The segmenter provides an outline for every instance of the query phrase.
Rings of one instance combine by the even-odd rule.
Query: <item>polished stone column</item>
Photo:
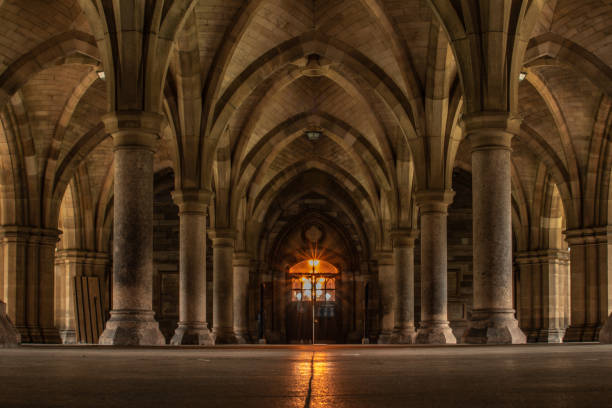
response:
[[[520,122],[510,118],[505,113],[464,117],[466,132],[471,143],[472,153],[473,209],[474,302],[471,319],[463,340],[468,343],[476,343],[513,344],[526,342],[526,337],[519,328],[514,314],[513,303],[512,248],[511,199],[511,141],[513,134],[518,132]]]
[[[114,193],[113,260],[113,285],[111,318],[107,323],[99,342],[104,345],[164,345],[165,340],[154,317],[152,306],[153,274],[153,168],[155,146],[161,130],[162,116],[157,114],[141,112],[117,112],[106,115],[103,119],[107,132],[113,137],[114,149]]]
[[[607,324],[612,308],[612,269],[610,261],[612,257],[612,235],[607,226],[601,227],[567,230],[565,234],[570,247],[571,303],[571,324],[566,333],[564,341],[568,342],[581,341],[591,341],[612,342],[610,335],[611,327]]]
[[[102,293],[101,303],[104,313],[108,310],[108,302],[105,289],[105,276],[107,267],[109,260],[108,254],[100,252],[75,249],[61,249],[56,251],[55,264],[55,324],[58,329],[63,344],[73,344],[77,342],[74,303],[74,278],[84,276],[98,278]]]
[[[393,254],[397,294],[397,306],[395,314],[395,325],[393,334],[391,340],[392,343],[406,344],[413,344],[416,340],[416,333],[414,321],[414,245],[415,235],[412,230],[397,230],[392,231],[393,245]]]
[[[21,335],[21,341],[25,343],[49,343],[54,344],[61,343],[59,332],[55,326],[54,305],[55,292],[54,287],[54,262],[55,250],[60,231],[53,229],[47,229],[17,226],[4,226],[1,230],[2,242],[1,287],[0,299],[6,303],[7,314]]]
[[[233,304],[234,332],[236,336],[237,342],[242,344],[249,343],[248,316],[248,293],[251,259],[249,254],[244,252],[234,254],[233,265]]]
[[[204,190],[185,190],[173,192],[173,199],[179,208],[180,226],[179,273],[179,323],[170,342],[173,345],[214,345],[214,339],[209,329],[206,319],[206,213],[212,193]]]
[[[447,310],[447,210],[454,196],[454,191],[421,191],[416,194],[416,202],[420,212],[421,232],[421,323],[417,332],[416,343],[421,344],[456,344],[456,339],[449,325]]]
[[[569,317],[567,313],[567,306],[569,302],[569,254],[567,250],[549,249],[551,250],[528,251],[517,253],[515,259],[520,269],[520,297],[519,301],[520,309],[520,327],[527,336],[529,342],[561,343],[569,322]]]
[[[377,261],[378,267],[378,279],[380,291],[381,319],[380,333],[378,339],[378,344],[390,344],[395,324],[396,294],[396,287],[395,270],[393,262],[393,257],[391,252],[380,252]]]
[[[212,241],[213,251],[213,335],[215,339],[215,344],[231,344],[238,343],[233,329],[234,325],[233,310],[233,257],[235,234],[234,230],[222,229],[217,229],[210,232],[209,235]]]

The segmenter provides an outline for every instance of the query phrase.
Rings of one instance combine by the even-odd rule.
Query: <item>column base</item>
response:
[[[384,331],[386,332],[381,332],[377,340],[377,344],[391,344],[391,343],[393,332],[389,331]]]
[[[161,332],[157,321],[154,320],[154,311],[134,310],[115,310],[110,312],[111,317],[107,323],[104,331],[98,340],[100,345],[134,346],[157,345],[165,345],[165,339]]]
[[[6,306],[4,302],[0,302],[0,348],[16,347],[20,344],[21,340],[21,336],[19,332],[12,323],[8,316],[6,314]]]
[[[247,344],[251,343],[250,338],[248,332],[244,331],[245,332],[239,331],[235,331],[235,335],[237,343],[238,344]]]
[[[418,329],[416,339],[416,344],[456,344],[457,342],[452,330],[449,325],[448,321],[436,321],[434,322],[421,322],[420,328]]]
[[[604,325],[601,329],[599,333],[599,342],[605,344],[612,344],[612,314],[611,314]]]
[[[213,334],[215,345],[226,344],[238,344],[238,340],[235,334],[232,329],[227,329],[213,328]]]
[[[75,344],[77,343],[76,334],[75,330],[59,330],[59,335],[61,339],[62,344]]]
[[[463,339],[465,343],[476,344],[524,344],[528,341],[525,335],[518,326],[518,322],[514,316],[514,309],[483,309],[481,310],[473,310],[471,319]]]
[[[414,327],[405,328],[396,330],[395,329],[391,337],[391,343],[396,344],[415,344],[416,340],[417,333]]]
[[[174,334],[170,341],[170,345],[196,345],[213,346],[215,343],[214,339],[206,323],[197,323],[179,322]]]
[[[468,328],[468,324],[467,320],[456,320],[454,321],[450,321],[450,323],[449,324],[452,330],[457,342],[457,344],[462,344],[463,342],[463,337]]]
[[[541,343],[563,343],[563,339],[565,334],[565,329],[555,328],[548,328],[539,330],[537,337],[536,342]]]

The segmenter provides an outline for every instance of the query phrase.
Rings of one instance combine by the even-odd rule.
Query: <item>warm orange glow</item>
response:
[[[309,275],[313,273],[318,274],[337,274],[338,272],[337,268],[329,262],[323,260],[315,259],[310,259],[298,263],[291,267],[289,271],[292,274]]]

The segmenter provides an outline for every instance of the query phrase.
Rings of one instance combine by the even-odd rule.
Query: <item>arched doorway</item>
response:
[[[301,261],[289,268],[289,277],[291,284],[291,293],[287,316],[287,337],[290,343],[337,343],[341,329],[341,308],[336,295],[336,286],[339,281],[339,270],[332,264],[314,255],[313,258]]]
[[[316,295],[315,310],[315,339],[317,343],[360,343],[363,335],[364,320],[363,301],[363,290],[368,274],[368,244],[359,226],[328,198],[315,193],[302,195],[290,204],[285,203],[281,211],[273,211],[262,223],[268,226],[262,233],[260,240],[261,258],[265,261],[260,263],[254,283],[264,285],[264,291],[258,295],[263,301],[259,313],[263,318],[263,336],[267,343],[311,344],[312,340],[312,296]],[[314,282],[314,294],[313,283],[306,276],[312,267],[307,260],[326,261],[336,272],[322,282]],[[262,325],[259,318],[252,326]],[[296,272],[301,265],[302,272]]]

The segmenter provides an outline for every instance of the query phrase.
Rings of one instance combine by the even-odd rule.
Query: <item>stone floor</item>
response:
[[[334,407],[586,407],[612,407],[612,346],[593,344],[567,345],[413,347],[347,346],[249,346],[208,349],[200,348],[115,349],[99,347],[61,347],[25,346],[18,349],[0,349],[0,407],[130,407]]]

